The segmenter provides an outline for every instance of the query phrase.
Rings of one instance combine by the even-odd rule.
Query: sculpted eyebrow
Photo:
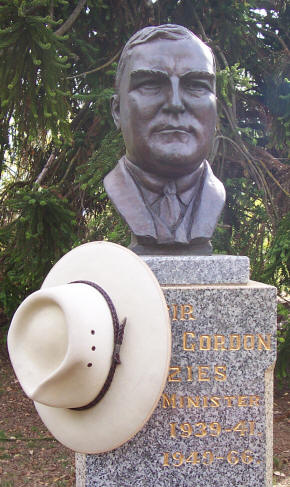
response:
[[[182,75],[182,78],[188,77],[197,78],[207,79],[211,81],[213,81],[215,80],[215,76],[214,74],[207,71],[189,71]]]
[[[140,69],[138,70],[132,71],[131,75],[130,76],[131,80],[134,81],[142,78],[151,77],[157,78],[168,79],[168,75],[164,72],[163,71],[155,70]]]

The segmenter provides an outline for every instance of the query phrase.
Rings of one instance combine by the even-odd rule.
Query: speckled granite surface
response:
[[[272,487],[272,369],[275,361],[276,305],[275,288],[250,281],[247,285],[199,285],[163,286],[172,321],[173,343],[171,366],[168,383],[158,406],[148,423],[133,439],[118,449],[102,455],[77,455],[77,487]]]
[[[249,280],[249,261],[248,257],[242,256],[220,255],[214,255],[210,256],[143,256],[143,259],[149,266],[155,274],[160,284],[186,284],[228,284],[246,284]]]

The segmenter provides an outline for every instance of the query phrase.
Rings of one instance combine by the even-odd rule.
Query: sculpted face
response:
[[[128,159],[146,171],[169,177],[181,176],[189,173],[199,166],[209,151],[215,127],[216,115],[215,79],[212,53],[200,40],[193,38],[180,40],[158,39],[133,47],[121,78],[119,95],[114,96],[112,102],[112,112],[116,125],[120,127],[125,141]]]

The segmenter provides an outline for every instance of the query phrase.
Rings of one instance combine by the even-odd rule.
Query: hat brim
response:
[[[147,421],[156,407],[166,383],[171,351],[171,330],[166,302],[157,280],[152,272],[142,259],[129,250],[116,244],[105,242],[91,242],[75,248],[59,260],[48,274],[42,286],[44,288],[60,285],[76,280],[87,280],[95,282],[106,290],[114,303],[119,319],[128,318],[120,354],[121,362],[117,367],[111,386],[102,400],[95,406],[87,410],[81,411],[51,407],[35,402],[35,406],[43,422],[56,439],[72,450],[83,453],[101,453],[115,449],[133,437]]]

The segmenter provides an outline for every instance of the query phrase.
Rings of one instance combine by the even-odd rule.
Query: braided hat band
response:
[[[102,287],[91,281],[81,280],[76,280],[78,281],[73,281],[69,284],[77,283],[86,284],[91,286],[97,290],[105,299],[107,303],[111,313],[113,325],[114,333],[114,346],[111,366],[106,380],[103,386],[97,396],[89,403],[83,406],[69,409],[80,411],[89,409],[97,404],[104,396],[108,390],[112,382],[115,372],[117,365],[121,363],[119,354],[121,345],[123,341],[124,331],[126,323],[126,317],[121,324],[120,324],[115,307],[110,297]]]

